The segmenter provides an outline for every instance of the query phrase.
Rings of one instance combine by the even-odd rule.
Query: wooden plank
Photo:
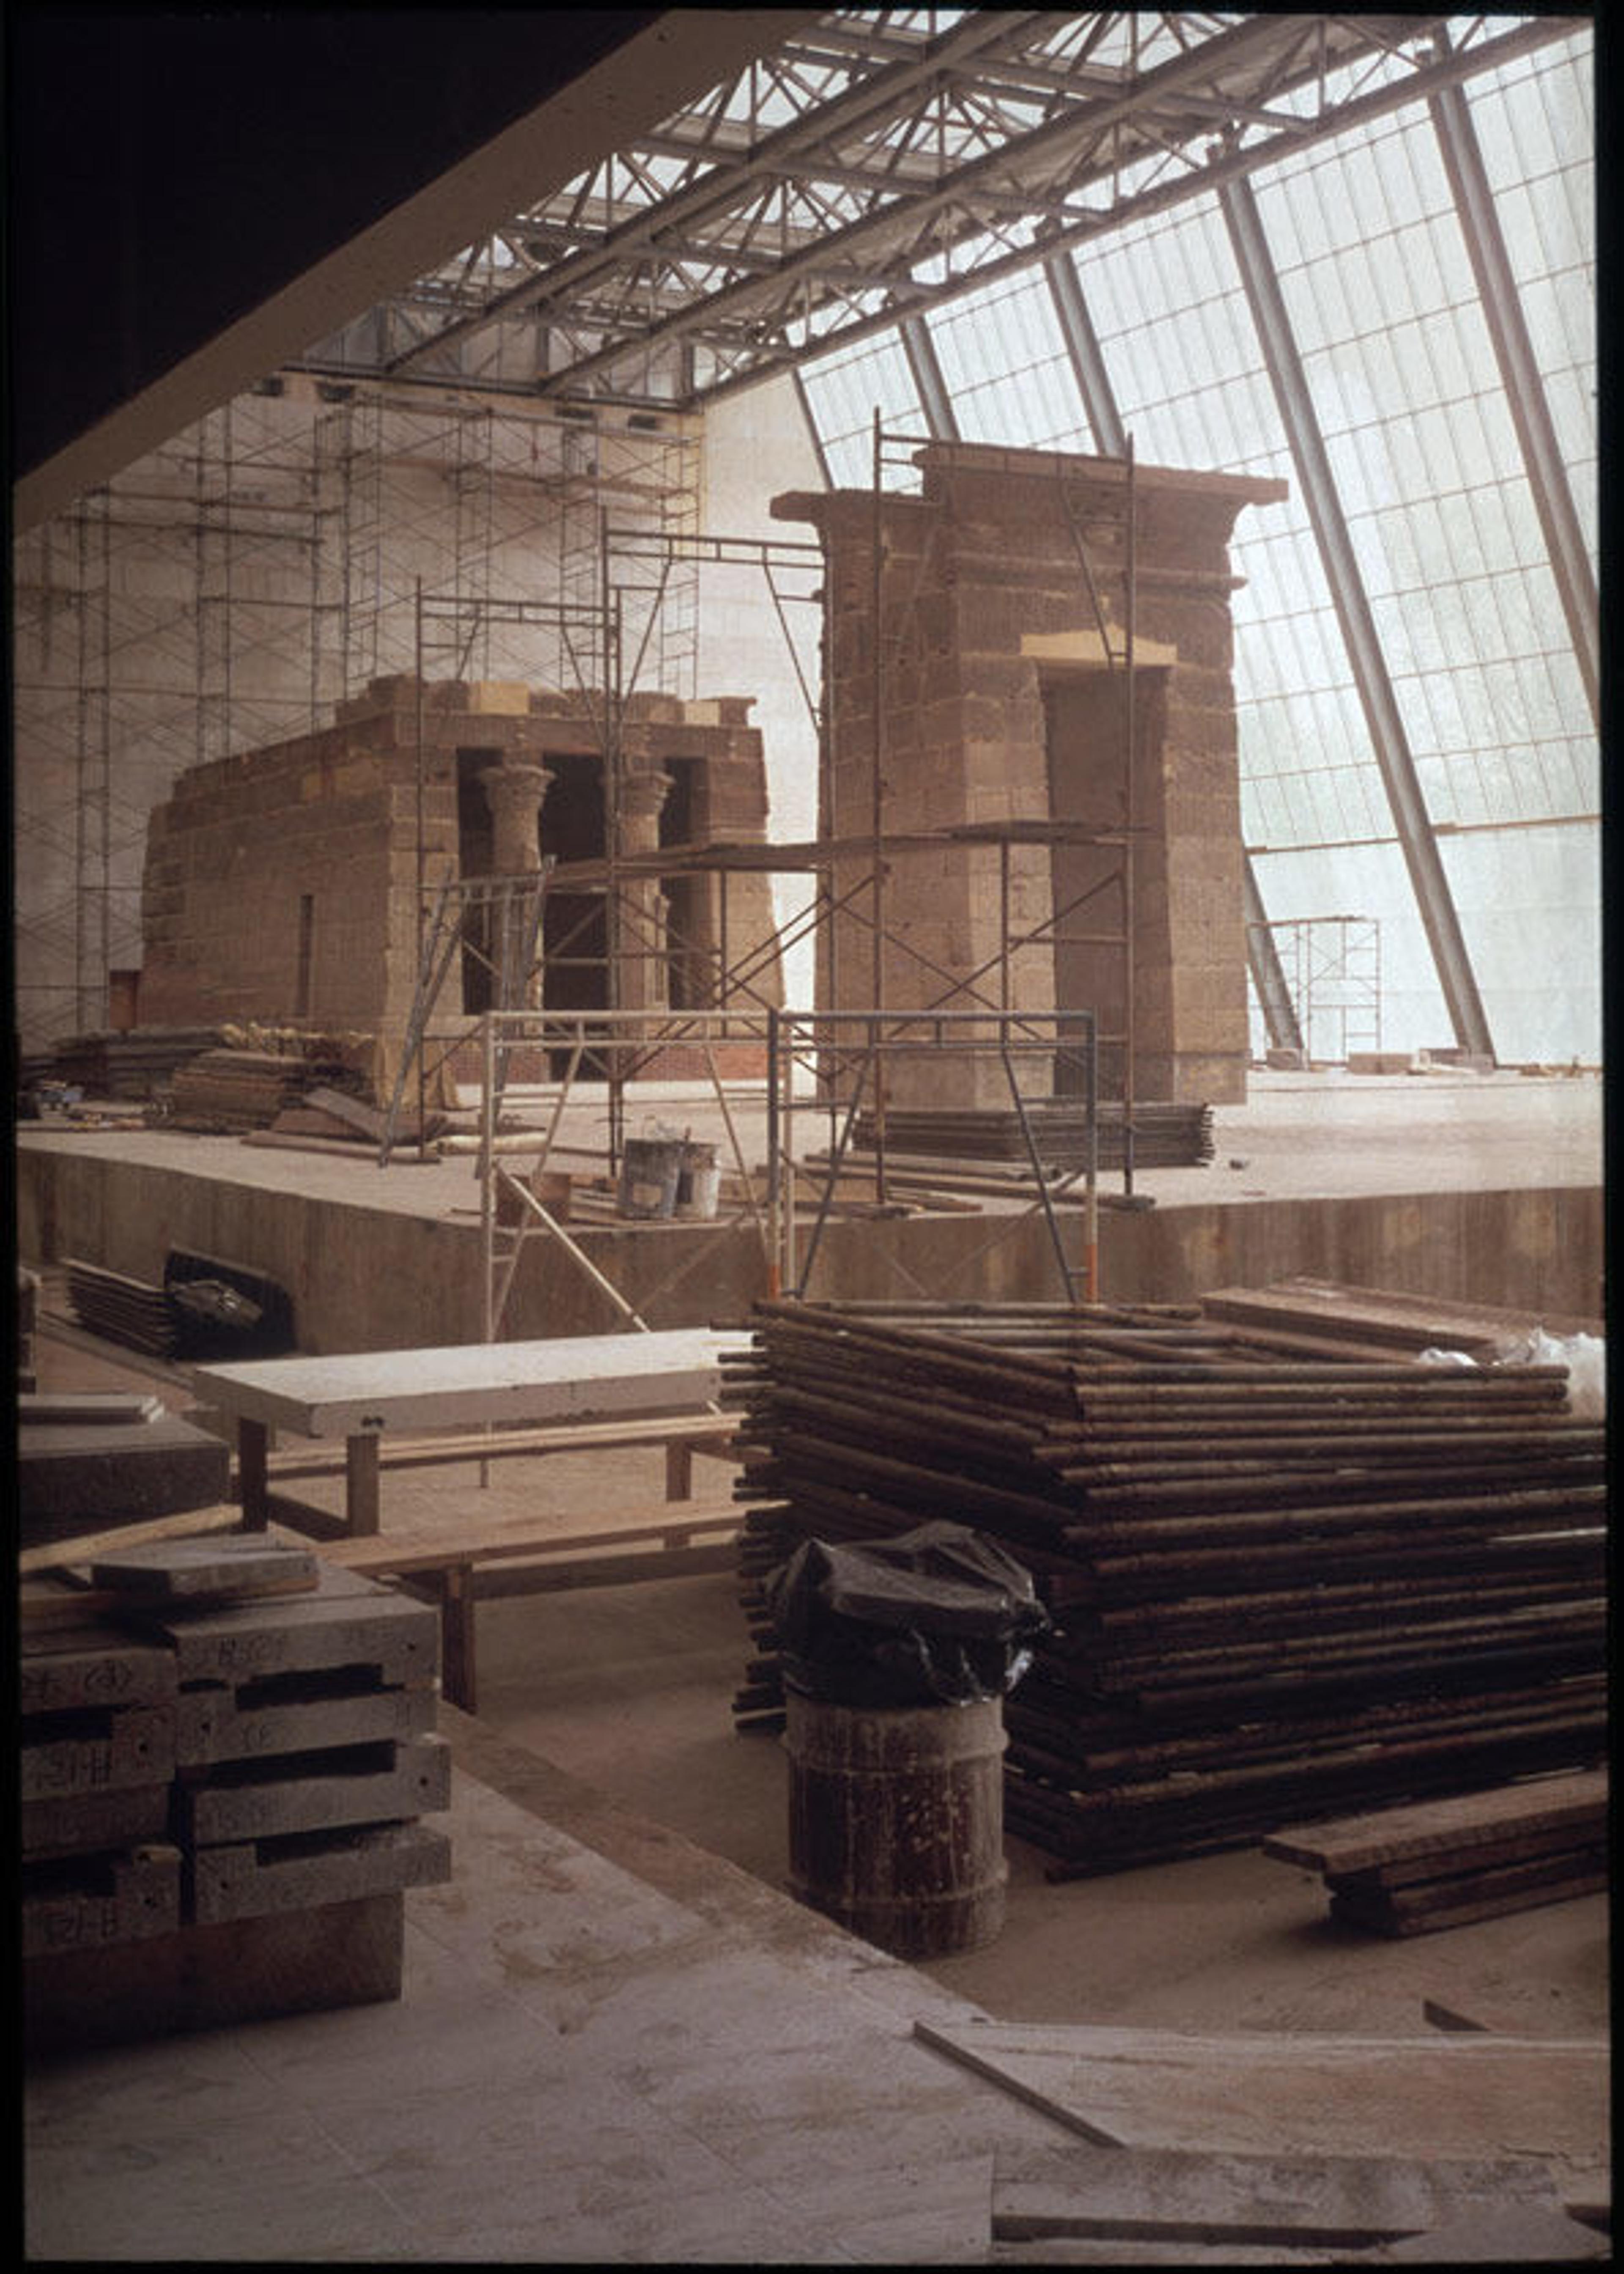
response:
[[[261,1762],[228,1764],[208,1773],[207,1781],[176,1788],[177,1836],[199,1847],[339,1826],[385,1822],[445,1810],[450,1803],[450,1750],[444,1739],[428,1735],[396,1745],[340,1748]]]
[[[207,1508],[178,1511],[124,1525],[66,1535],[56,1540],[19,1550],[19,1570],[26,1575],[86,1562],[107,1549],[120,1549],[140,1543],[192,1537],[214,1539],[241,1529],[241,1510],[224,1501]]]
[[[1126,2150],[1081,2143],[1040,2151],[996,2150],[990,2226],[994,2240],[1063,2236],[1242,2245],[1290,2242],[1307,2247],[1360,2248],[1428,2230],[1471,2208],[1520,2205],[1559,2212],[1561,2205],[1546,2164],[1532,2156],[1427,2160],[1411,2157],[1275,2154],[1238,2155],[1176,2150]]]
[[[519,1423],[703,1406],[720,1391],[720,1352],[746,1346],[745,1336],[700,1327],[648,1332],[209,1365],[192,1370],[198,1397],[229,1412],[308,1437],[348,1437],[367,1430],[468,1426],[486,1421]]]
[[[430,1684],[410,1688],[378,1685],[357,1691],[346,1668],[333,1675],[318,1672],[247,1683],[236,1690],[215,1684],[187,1689],[175,1707],[177,1767],[184,1770],[237,1759],[259,1759],[331,1747],[408,1740],[434,1728],[437,1694]]]
[[[54,1391],[25,1393],[18,1399],[18,1417],[20,1423],[44,1426],[75,1424],[134,1426],[161,1417],[166,1411],[162,1399],[150,1393],[104,1391],[71,1392]]]
[[[1291,1828],[1267,1835],[1260,1844],[1266,1856],[1340,1876],[1395,1861],[1444,1853],[1456,1855],[1515,1830],[1587,1825],[1606,1808],[1609,1781],[1606,1770],[1595,1770],[1506,1784],[1479,1792]]]
[[[383,1469],[446,1465],[590,1450],[633,1449],[639,1446],[683,1448],[732,1458],[732,1423],[710,1412],[662,1417],[630,1417],[598,1423],[559,1423],[494,1433],[459,1432],[438,1437],[389,1434],[379,1441],[379,1459]],[[277,1480],[335,1473],[343,1457],[335,1450],[325,1456],[293,1447],[270,1456],[269,1472]]]
[[[443,1524],[389,1532],[374,1539],[319,1543],[317,1551],[324,1563],[365,1574],[397,1576],[505,1559],[575,1555],[613,1547],[647,1544],[681,1547],[699,1535],[723,1532],[731,1540],[740,1527],[742,1513],[733,1502],[677,1501],[604,1511],[600,1523],[583,1527],[579,1512],[504,1511],[468,1520],[458,1512]]]
[[[94,1556],[90,1563],[93,1585],[116,1590],[143,1604],[234,1596],[265,1596],[313,1591],[319,1584],[319,1563],[311,1549],[237,1532],[213,1538],[149,1542]]]
[[[1471,2155],[1489,2138],[1519,2152],[1553,2157],[1576,2167],[1605,2167],[1610,2146],[1608,2049],[1593,2042],[1495,2038],[1468,2033],[1399,2039],[1257,2033],[1221,2035],[1072,2025],[974,2023],[947,2029],[916,2020],[915,2037],[1092,2141],[1129,2147],[1199,2147],[1209,2152]]]
[[[190,1916],[203,1924],[260,1916],[446,1881],[451,1875],[451,1843],[446,1834],[413,1822],[370,1826],[199,1849],[190,1858]]]
[[[130,1942],[176,1931],[181,1924],[182,1854],[166,1843],[157,1842],[102,1855],[23,1864],[20,1874],[22,1956]]]
[[[1391,1890],[1331,1890],[1330,1916],[1336,1921],[1392,1937],[1411,1936],[1605,1891],[1609,1882],[1606,1852],[1600,1849]]]

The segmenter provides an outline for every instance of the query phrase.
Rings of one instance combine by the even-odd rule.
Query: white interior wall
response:
[[[780,841],[812,839],[817,825],[818,740],[764,576],[756,568],[710,567],[702,571],[699,603],[698,685],[703,695],[733,693],[755,697],[754,722],[763,734],[769,787],[771,836]],[[787,374],[721,400],[705,412],[702,528],[706,534],[805,542],[814,535],[808,524],[777,521],[770,514],[771,499],[787,491],[823,488],[822,473],[793,380]],[[800,601],[785,607],[808,688],[817,700],[821,675],[819,608]],[[810,1008],[813,1001],[813,956],[809,940],[788,947],[784,962],[786,1007]],[[786,876],[774,881],[779,926],[790,923],[812,898],[812,878]],[[814,590],[819,576],[796,578],[797,590]]]

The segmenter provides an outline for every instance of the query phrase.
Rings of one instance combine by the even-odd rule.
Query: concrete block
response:
[[[21,1954],[25,1958],[139,1941],[178,1930],[181,1921],[182,1856],[178,1849],[165,1842],[153,1842],[124,1849],[43,1863],[25,1863],[19,1874]]]
[[[402,1989],[404,1897],[397,1891],[265,1916],[190,1926],[128,1945],[44,1953],[26,1962],[22,1970],[23,2042],[30,2054],[78,2049],[285,2014],[397,1999]]]
[[[26,1427],[18,1430],[18,1502],[23,1545],[41,1544],[117,1523],[213,1505],[229,1496],[229,1450],[216,1439],[171,1416],[132,1426]]]
[[[428,1735],[400,1744],[335,1749],[264,1761],[225,1765],[208,1773],[206,1781],[177,1787],[174,1820],[177,1837],[198,1847],[349,1826],[382,1823],[442,1811],[450,1803],[450,1752],[444,1739]]]
[[[199,1924],[271,1915],[398,1891],[408,1886],[444,1883],[451,1875],[451,1846],[447,1834],[414,1823],[395,1823],[342,1828],[330,1833],[270,1839],[199,1849],[189,1860],[187,1916]]]

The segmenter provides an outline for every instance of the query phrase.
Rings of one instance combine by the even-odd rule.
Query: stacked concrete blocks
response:
[[[434,1733],[438,1623],[433,1611],[375,1583],[320,1565],[309,1551],[225,1538],[178,1543],[156,1562],[205,1577],[163,1594],[140,1586],[142,1550],[92,1575],[119,1579],[117,1617],[61,1631],[45,1620],[24,1653],[25,2020],[35,2049],[142,2036],[401,1994],[404,1889],[449,1877],[449,1841],[417,1819],[449,1806],[449,1750]],[[245,1554],[300,1566],[297,1579],[253,1585],[232,1573]],[[54,1600],[47,1581],[34,1584],[34,1618]]]

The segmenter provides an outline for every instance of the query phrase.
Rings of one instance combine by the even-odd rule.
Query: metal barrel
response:
[[[979,1947],[995,1940],[1003,1925],[1008,1872],[1003,1849],[1002,1757],[1005,1747],[1002,1699],[942,1707],[868,1709],[818,1701],[788,1690],[784,1744],[791,1763],[789,1815],[790,1888],[796,1897],[894,1956],[921,1959]]]

